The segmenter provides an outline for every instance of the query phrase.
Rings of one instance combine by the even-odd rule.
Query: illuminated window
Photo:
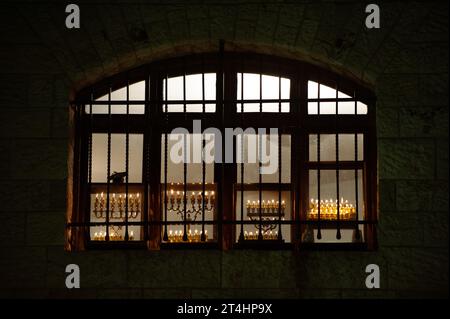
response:
[[[73,158],[71,177],[72,196],[68,214],[67,247],[73,250],[109,246],[119,248],[136,247],[156,249],[211,247],[223,249],[256,248],[271,248],[313,249],[331,246],[337,249],[376,249],[375,225],[377,220],[376,141],[374,119],[375,98],[369,90],[337,75],[300,62],[260,55],[216,55],[210,54],[160,61],[109,79],[79,92],[72,108],[73,136],[71,147]]]

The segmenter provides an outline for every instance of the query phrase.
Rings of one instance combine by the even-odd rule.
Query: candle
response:
[[[134,239],[134,233],[132,229],[130,232],[130,234],[129,239],[132,240]]]

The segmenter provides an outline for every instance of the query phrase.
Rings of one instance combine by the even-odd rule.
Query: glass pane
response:
[[[184,155],[183,151],[184,139],[184,134],[168,134],[167,157],[167,184],[178,183],[182,184],[184,181]],[[202,164],[201,160],[202,144],[202,134],[187,134],[187,138],[186,142],[188,163],[187,168],[187,183],[202,183]],[[214,167],[215,143],[215,138],[214,134],[205,134],[205,177],[207,183],[213,183],[214,179]],[[162,165],[161,174],[161,183],[164,183],[164,151],[165,135],[161,135],[161,161]]]
[[[187,183],[186,187],[187,191],[186,196],[187,201],[186,210],[186,217],[187,221],[201,221],[203,202],[205,203],[205,221],[211,221],[215,220],[216,189],[214,182],[214,166],[215,136],[212,134],[205,134],[205,196],[202,197],[202,134],[168,134],[167,165],[167,193],[164,195],[164,151],[165,135],[161,136],[161,161],[162,165],[161,176],[161,187],[162,191],[161,196],[163,204],[162,211],[165,215],[165,198],[167,198],[167,221],[173,221],[181,223],[167,226],[168,234],[168,242],[174,243],[183,242],[183,235],[184,225],[182,224],[184,217],[184,159],[187,159],[186,179]],[[201,224],[197,224],[188,223],[187,228],[188,242],[201,242]],[[215,235],[216,225],[205,225],[205,231],[206,241],[216,240]],[[186,158],[184,154],[184,139],[186,135]]]
[[[339,161],[355,161],[355,134],[338,134],[339,146]],[[335,134],[320,134],[321,142],[321,148],[320,157],[321,161],[336,161],[336,151]],[[309,134],[309,161],[317,161],[317,134]],[[363,134],[357,134],[358,148],[358,155],[357,160],[359,161],[363,160],[364,149],[363,148]]]
[[[108,135],[104,133],[95,133],[92,137],[92,183],[107,183],[107,153]],[[143,144],[143,134],[129,134],[129,183],[141,183],[142,181]],[[118,172],[125,172],[125,150],[126,134],[111,134],[111,160],[110,173]]]
[[[339,134],[339,161],[355,161],[355,134]],[[357,134],[358,149],[358,153],[357,160],[363,160],[363,134]]]
[[[261,213],[263,220],[274,220],[273,224],[262,225],[261,229],[258,224],[259,218],[259,191],[244,191],[244,213],[243,211],[244,220],[248,220],[255,221],[255,224],[244,224],[244,235],[246,240],[256,240],[259,231],[261,231],[265,240],[272,240],[277,239],[278,231],[279,230],[277,222],[279,215],[279,210],[278,191],[272,191],[264,190],[262,193],[262,211]],[[291,220],[291,200],[289,191],[282,191],[282,195],[281,210],[282,220]],[[286,243],[291,241],[291,226],[286,224],[282,225],[282,237]],[[236,218],[239,222],[241,219],[241,191],[236,191]],[[236,225],[236,242],[239,240],[241,225]]]
[[[127,200],[125,188],[122,184],[121,187],[115,187],[120,190],[117,192],[110,192],[109,199],[109,222],[126,222],[126,216],[128,212],[128,222],[142,221],[143,200],[142,202],[143,195],[142,190],[131,187],[128,193],[128,207],[126,207]],[[108,198],[104,187],[103,189],[93,192],[90,199],[91,207],[90,222],[106,222],[107,209],[107,202]],[[125,233],[126,229],[125,225],[109,225],[109,241],[121,241],[125,240]],[[104,241],[106,236],[106,226],[92,226],[90,229],[90,239],[96,241]],[[143,240],[141,226],[130,226],[129,224],[128,229],[129,241]]]
[[[281,78],[281,90],[280,87],[280,78],[275,76],[263,75],[251,73],[243,73],[245,74],[237,73],[237,95],[238,99],[263,99],[288,99],[290,96],[290,80],[286,78]],[[279,112],[280,104],[276,102],[270,103],[262,103],[262,112]],[[244,103],[244,112],[260,112],[260,103]],[[283,102],[281,105],[281,112],[289,112],[290,107],[288,102]],[[237,106],[237,113],[242,112],[242,107],[240,103]],[[260,80],[262,83],[262,96],[260,96]],[[243,77],[244,91],[242,96],[242,75]]]
[[[278,136],[267,135],[261,135],[266,144],[262,146],[265,153],[262,158],[264,170],[262,176],[262,183],[278,183],[278,176],[279,172],[278,165]],[[259,183],[259,164],[258,160],[259,148],[258,136],[255,134],[245,134],[244,143],[244,183]],[[282,135],[281,140],[281,165],[281,171],[282,183],[290,183],[291,169],[291,139],[290,135]],[[236,138],[239,142],[236,145],[236,157],[240,160],[240,135]],[[241,179],[241,166],[238,162],[236,166],[237,172],[237,182],[240,183]]]
[[[202,100],[202,74],[193,74],[191,75],[186,75],[185,81],[186,85],[186,101]],[[179,76],[177,77],[172,77],[168,79],[168,86],[167,90],[168,100],[181,101],[183,100],[183,76]],[[205,86],[204,90],[205,100],[215,100],[216,96],[216,73],[204,73],[204,82]],[[203,104],[186,104],[186,112],[190,113],[193,112],[203,112]],[[184,104],[168,104],[168,112],[184,112]],[[205,104],[205,112],[209,113],[211,112],[215,112],[216,108],[216,104]],[[167,80],[163,79],[163,99],[166,99],[165,95],[166,93],[165,85]]]
[[[141,100],[145,100],[145,81],[140,81],[129,85],[129,100],[132,101]],[[126,86],[111,92],[111,101],[126,101]],[[94,103],[92,106],[92,114],[108,114],[108,105]],[[130,104],[129,107],[129,114],[144,114],[145,108],[143,104]],[[126,104],[117,105],[111,105],[111,114],[126,114]],[[96,101],[108,101],[108,93],[94,100]],[[85,112],[90,114],[90,105],[85,105]]]
[[[338,114],[355,114],[355,101],[339,101],[338,104]],[[320,114],[326,115],[336,114],[336,102],[330,101],[325,102],[320,102]],[[336,98],[336,89],[322,84],[320,84],[320,99]],[[317,99],[319,94],[319,84],[314,81],[308,81],[308,99]],[[357,114],[367,114],[367,105],[363,103],[358,101],[356,104],[356,110]],[[308,102],[308,114],[318,114],[318,102]],[[338,99],[349,99],[353,97],[340,91],[338,91],[337,96]]]

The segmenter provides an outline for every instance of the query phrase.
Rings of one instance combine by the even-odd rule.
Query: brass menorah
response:
[[[129,194],[128,199],[128,207],[126,207],[126,203],[127,197],[125,194],[120,194],[118,196],[114,193],[109,196],[109,219],[123,220],[126,216],[126,210],[128,213],[128,219],[136,219],[141,211],[141,199],[139,193],[134,194]],[[93,212],[96,218],[105,218],[107,210],[106,201],[107,200],[103,192],[100,194],[97,193],[95,196]]]

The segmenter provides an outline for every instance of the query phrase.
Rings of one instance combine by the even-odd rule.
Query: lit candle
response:
[[[130,232],[130,234],[129,239],[132,240],[134,239],[134,233],[132,229]]]

